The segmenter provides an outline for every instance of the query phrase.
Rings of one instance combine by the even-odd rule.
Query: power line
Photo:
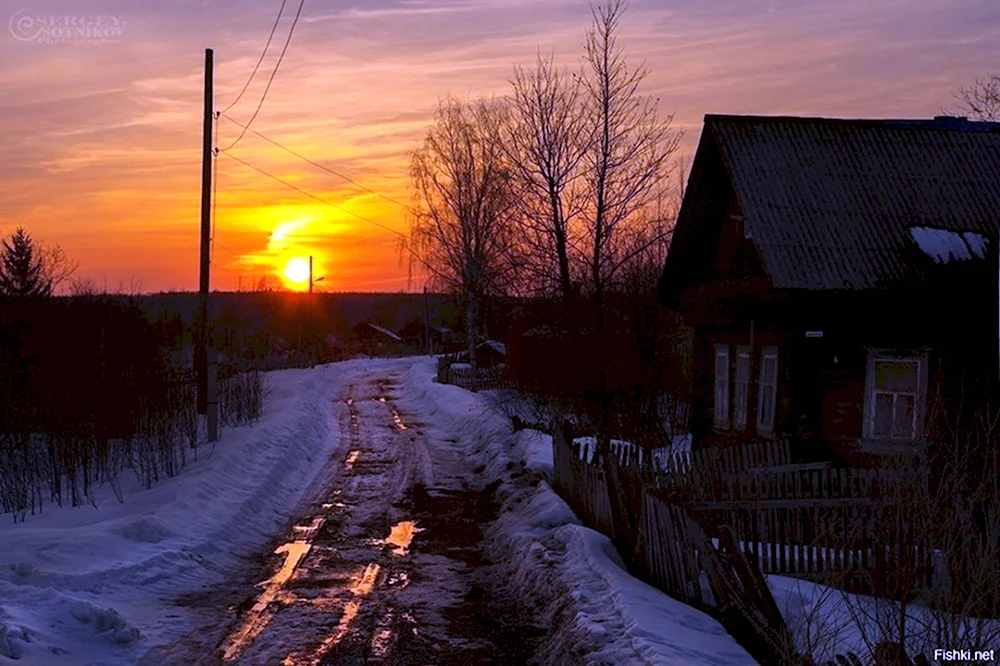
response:
[[[249,127],[254,121],[259,113],[285,55],[301,13],[305,0],[300,0],[299,6],[284,45],[266,86],[261,98],[253,114],[240,134],[235,141],[226,148],[223,152],[232,148],[242,139]]]
[[[282,0],[281,6],[274,23],[271,29],[263,50],[250,76],[237,97],[233,102],[222,111],[223,114],[237,104],[245,93],[257,73],[262,62],[265,57],[270,44],[273,38],[285,7],[287,0]]]
[[[385,200],[395,204],[409,211],[413,209],[410,206],[386,195],[380,193],[354,180],[348,176],[322,164],[314,161],[253,129],[248,128],[223,112],[222,115],[228,120],[292,155],[312,165],[344,180],[367,192]]]
[[[266,171],[228,152],[222,153],[232,159],[304,195],[328,206],[366,222],[397,236],[402,239],[404,248],[432,273],[438,274],[429,263],[411,248],[409,237],[402,233],[378,222],[337,205],[323,198],[313,194]]]
[[[211,235],[210,239],[211,243],[211,250],[210,261],[214,261],[214,252],[216,241],[216,213],[218,169],[218,152],[215,150],[212,151],[213,164],[212,185]],[[214,115],[215,145],[218,146],[219,125],[218,121],[219,115],[217,111]]]
[[[224,245],[216,242],[217,245],[223,250],[238,260],[241,259],[241,256]]]

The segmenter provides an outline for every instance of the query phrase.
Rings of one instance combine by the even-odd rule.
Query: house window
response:
[[[894,441],[913,441],[919,439],[922,426],[922,416],[925,386],[924,373],[926,367],[924,355],[902,355],[871,351],[868,364],[865,421],[865,436],[870,439]]]
[[[730,370],[729,363],[729,346],[718,343],[715,347],[715,382],[714,405],[714,426],[721,429],[728,429],[730,424],[729,419],[729,374]]]
[[[750,348],[741,346],[736,348],[735,380],[733,414],[734,427],[739,430],[745,430],[747,426],[747,411],[749,396],[750,374]]]
[[[757,402],[757,430],[760,435],[773,435],[777,397],[778,355],[777,347],[764,347],[762,351]]]

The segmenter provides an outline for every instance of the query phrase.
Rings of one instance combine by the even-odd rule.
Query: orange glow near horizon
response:
[[[75,277],[108,286],[140,282],[143,292],[198,289],[204,46],[212,43],[215,53],[215,97],[218,116],[211,287],[222,292],[248,286],[265,277],[297,291],[304,285],[285,274],[291,259],[314,256],[314,273],[328,291],[420,291],[424,279],[410,280],[394,233],[407,233],[410,155],[425,137],[441,96],[507,95],[514,65],[533,66],[536,52],[553,53],[557,65],[577,70],[591,15],[588,3],[442,3],[375,0],[346,7],[306,5],[284,61],[257,114],[274,63],[270,57],[235,104],[258,58],[276,7],[268,0],[174,6],[169,3],[120,3],[92,0],[73,15],[117,16],[124,27],[118,39],[108,43],[38,44],[32,34],[0,38],[2,104],[0,108],[0,237],[22,224],[36,240],[59,246],[81,266]],[[630,66],[644,64],[649,73],[641,87],[684,134],[678,156],[690,164],[706,113],[926,119],[953,109],[955,89],[997,71],[995,45],[1000,37],[1000,5],[979,0],[902,0],[808,3],[789,0],[679,0],[668,4],[636,0],[622,18],[619,36]],[[303,157],[305,161],[256,135],[256,131]],[[232,145],[253,116],[252,129]],[[291,24],[283,16],[279,35]]]

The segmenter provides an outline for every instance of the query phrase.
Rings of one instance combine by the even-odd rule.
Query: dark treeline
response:
[[[363,322],[374,323],[406,338],[394,353],[419,353],[425,350],[412,337],[414,329],[423,332],[425,325],[448,328],[461,338],[463,327],[463,305],[461,299],[450,294],[430,293],[308,293],[272,290],[268,291],[218,292],[212,294],[210,306],[214,346],[225,360],[267,369],[310,366],[316,363],[338,361],[370,353],[390,353],[386,350],[376,351],[361,344],[354,329]],[[181,326],[189,327],[194,320],[198,302],[196,293],[173,292],[139,296],[139,304],[152,317],[177,319]],[[536,299],[495,297],[483,299],[481,329],[486,338],[506,340],[514,314]]]
[[[122,501],[122,473],[130,469],[145,488],[181,472],[190,457],[196,457],[199,437],[191,359],[190,331],[176,314],[152,316],[140,306],[137,297],[109,294],[81,294],[68,297],[6,296],[0,307],[0,509],[19,519],[42,509],[45,503],[96,504],[94,489],[106,483]],[[220,368],[220,408],[223,425],[250,423],[260,416],[263,398],[263,378],[259,372],[243,365]]]

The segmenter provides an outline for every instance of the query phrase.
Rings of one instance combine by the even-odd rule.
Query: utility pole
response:
[[[308,290],[311,295],[313,292],[313,257],[311,254],[309,257],[309,283]]]
[[[212,159],[213,155],[212,136],[214,111],[213,104],[213,49],[205,49],[205,62],[203,128],[200,260],[198,339],[196,345],[196,366],[198,378],[198,392],[197,401],[198,413],[206,416],[208,441],[215,442],[218,438],[217,368],[215,353],[211,347],[208,302],[210,281],[211,199]]]

